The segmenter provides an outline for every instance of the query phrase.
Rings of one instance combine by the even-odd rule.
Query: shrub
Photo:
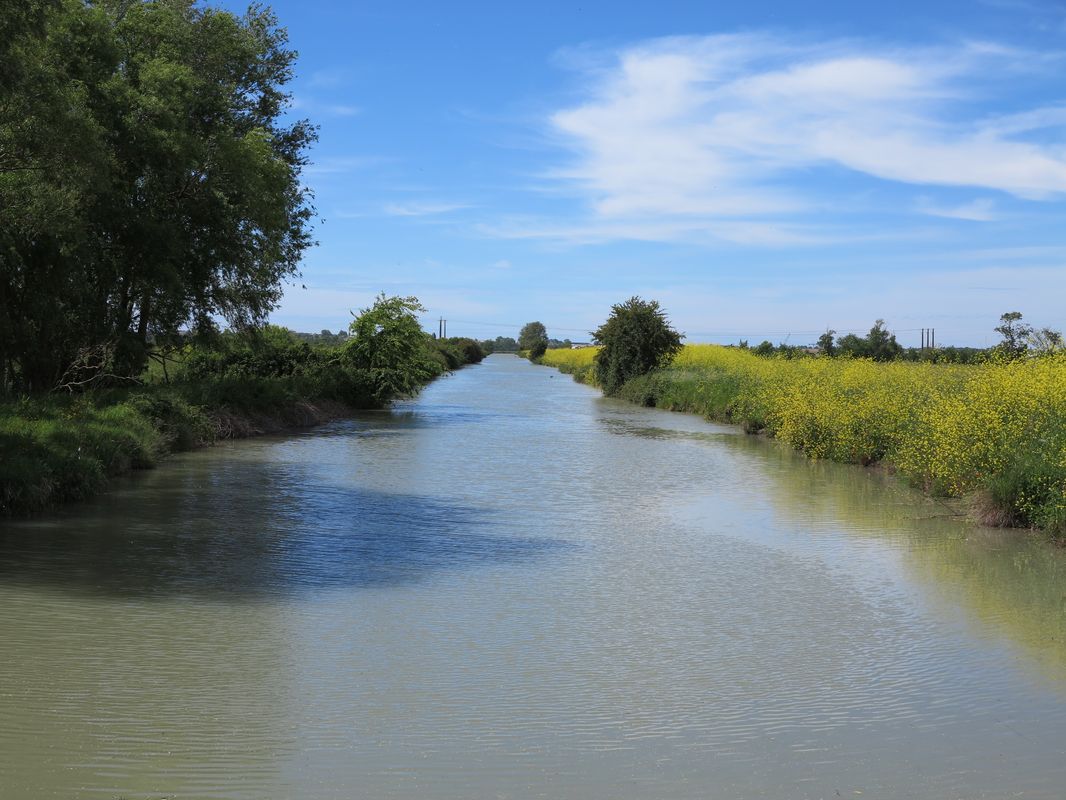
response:
[[[597,381],[607,395],[614,395],[626,381],[669,364],[681,348],[681,335],[670,326],[664,312],[656,301],[645,301],[638,297],[633,297],[624,302],[613,306],[610,318],[593,333],[593,340],[601,346],[595,357]]]

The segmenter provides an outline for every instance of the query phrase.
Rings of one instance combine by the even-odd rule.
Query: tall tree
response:
[[[887,330],[885,320],[878,319],[868,333],[867,338],[868,355],[875,361],[890,361],[898,357],[902,352],[902,348],[898,343],[894,334]]]
[[[539,342],[543,342],[547,343],[548,338],[545,326],[540,321],[534,321],[526,324],[521,328],[518,339],[518,347],[522,350],[532,350]]]
[[[254,6],[243,17],[185,0],[63,0],[47,16],[43,37],[32,24],[13,53],[25,70],[38,76],[31,91],[15,86],[0,107],[0,162],[18,165],[0,175],[0,325],[9,335],[8,359],[25,389],[48,388],[88,351],[106,350],[108,369],[119,375],[135,375],[142,367],[150,343],[173,338],[184,325],[206,325],[219,316],[238,327],[261,321],[280,298],[282,281],[296,273],[301,254],[310,243],[312,208],[299,176],[316,131],[308,122],[284,120],[295,56],[271,12]]]
[[[1000,325],[996,326],[994,330],[1001,335],[1002,339],[996,349],[1009,358],[1016,358],[1024,355],[1028,348],[1028,341],[1033,333],[1032,327],[1026,323],[1022,322],[1023,315],[1018,311],[1003,313],[1000,318]]]

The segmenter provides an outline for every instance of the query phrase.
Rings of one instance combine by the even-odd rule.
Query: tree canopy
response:
[[[681,349],[683,336],[671,327],[665,313],[656,301],[645,301],[635,296],[625,302],[612,306],[612,312],[607,321],[592,333],[593,340],[602,347],[595,357],[596,378],[606,394],[614,394],[629,379],[667,365]]]
[[[498,336],[493,340],[486,339],[479,342],[482,351],[487,354],[496,353],[511,353],[516,352],[520,349],[517,342],[514,338],[508,337]]]
[[[531,350],[540,342],[544,342],[546,348],[548,338],[546,328],[542,322],[534,321],[526,324],[521,328],[518,339],[518,345],[520,350]]]
[[[387,297],[383,292],[369,308],[363,309],[350,325],[350,336],[345,348],[345,357],[347,365],[366,371],[376,394],[375,399],[383,403],[393,397],[413,394],[438,372],[430,361],[426,335],[416,315],[426,311],[416,297]]]
[[[0,55],[3,94],[0,98],[0,385],[33,391],[52,389],[75,366],[126,377],[139,373],[150,347],[175,338],[184,327],[210,327],[218,317],[238,328],[262,322],[280,298],[283,280],[296,274],[301,254],[310,243],[312,208],[299,176],[316,131],[309,122],[284,120],[295,56],[271,11],[255,6],[241,16],[186,0],[27,0],[14,4],[21,13],[8,17],[9,0],[1,0],[4,32]]]
[[[885,320],[878,319],[865,337],[860,337],[855,334],[848,334],[837,339],[837,348],[840,354],[856,357],[869,358],[876,361],[890,361],[900,356],[903,349],[898,343],[894,334],[887,330]]]

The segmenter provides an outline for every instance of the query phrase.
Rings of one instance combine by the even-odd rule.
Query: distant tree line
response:
[[[902,360],[941,363],[972,363],[995,357],[1011,359],[1060,351],[1064,348],[1062,334],[1049,328],[1035,329],[1022,321],[1023,315],[1019,312],[1008,312],[1000,316],[1000,325],[993,329],[1001,335],[1001,342],[990,348],[947,346],[917,348],[900,346],[894,334],[887,329],[885,321],[879,319],[864,337],[853,333],[837,337],[835,330],[828,330],[820,336],[815,345],[803,346],[784,343],[774,344],[767,339],[752,347],[745,339],[738,343],[738,347],[751,350],[755,355],[794,358],[816,356],[866,358],[876,361]]]
[[[514,353],[518,352],[519,348],[517,341],[513,338],[509,337],[498,336],[493,340],[482,340],[479,344],[486,354],[497,353]]]
[[[346,343],[349,338],[349,333],[343,329],[334,334],[329,329],[324,329],[317,333],[292,332],[292,335],[299,341],[314,345],[320,345],[328,347],[337,347]]]

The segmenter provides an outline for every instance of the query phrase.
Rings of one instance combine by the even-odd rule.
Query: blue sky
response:
[[[427,307],[426,328],[447,317],[450,335],[513,336],[527,320],[542,320],[554,337],[583,340],[616,303],[635,294],[660,301],[690,341],[813,341],[820,330],[864,331],[882,317],[905,344],[917,344],[922,327],[936,327],[938,343],[992,344],[999,313],[1018,309],[1032,324],[1066,328],[1066,3],[1017,0],[975,2],[655,2],[278,2],[271,3],[300,54],[293,109],[322,127],[306,179],[317,195],[319,245],[306,255],[301,284],[290,288],[272,321],[300,330],[339,329],[379,292],[418,296]]]

